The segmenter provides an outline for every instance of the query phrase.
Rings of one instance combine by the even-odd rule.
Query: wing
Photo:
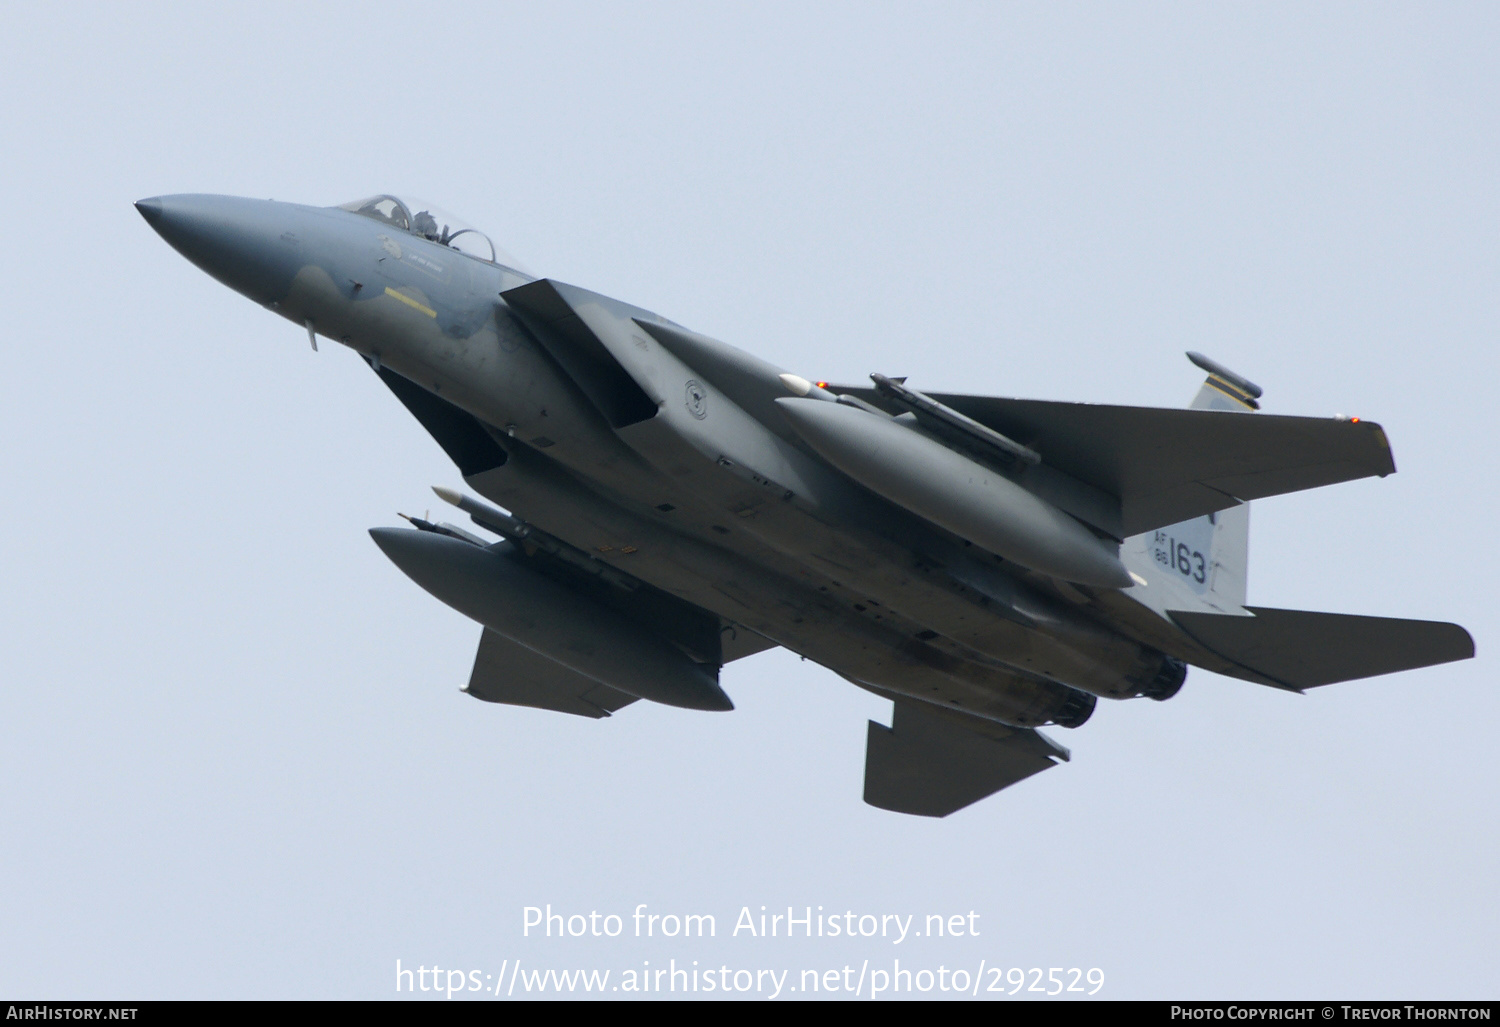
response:
[[[1266,678],[1292,691],[1472,658],[1475,651],[1472,637],[1458,624],[1328,613],[1247,607],[1253,617],[1174,611],[1169,614],[1193,640],[1255,675],[1226,673],[1263,683]]]
[[[1118,540],[1238,505],[1244,501],[1395,471],[1384,430],[1372,422],[1265,415],[1254,418],[1226,417],[1221,409],[1178,410],[936,394],[929,398],[1040,455],[1040,462],[1017,475],[1021,485]],[[622,340],[590,329],[583,312],[604,303],[623,326],[637,311],[571,286],[540,279],[504,293],[505,302],[546,340],[550,350],[616,428],[652,417],[656,409],[627,368],[640,360]],[[764,428],[787,439],[795,435],[775,411],[774,400],[786,394],[775,367],[705,336],[644,317],[633,321],[672,354],[716,385]],[[875,389],[831,386],[832,391],[853,395],[896,414],[901,408]]]
[[[1265,415],[1242,417],[1215,410],[1149,408],[938,394],[931,397],[1041,455],[1040,477],[1033,488],[1071,512],[1120,539],[1234,506],[1241,502],[1396,471],[1383,428],[1368,421]],[[1041,480],[1058,474],[1118,499],[1118,522],[1100,523],[1091,510],[1069,508],[1066,484]],[[850,393],[878,405],[886,402],[875,390],[834,387],[836,391]]]
[[[871,721],[868,727],[864,801],[873,806],[897,812],[941,818],[1071,757],[1069,751],[1033,729],[1012,728],[922,703],[896,700],[890,728]]]
[[[484,701],[537,708],[602,719],[637,699],[592,680],[518,644],[491,630],[484,629],[466,693]]]
[[[638,699],[590,679],[489,629],[484,629],[469,682],[464,691],[474,697],[488,702],[529,707],[595,718],[604,718]],[[724,634],[723,649],[726,662],[770,648],[775,644],[745,629],[734,626]]]

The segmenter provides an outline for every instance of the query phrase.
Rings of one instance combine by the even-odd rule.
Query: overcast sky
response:
[[[1500,311],[1500,15],[1494,5],[263,4],[31,6],[13,11],[0,44],[0,173],[11,228],[0,266],[6,361],[0,562],[0,993],[39,998],[393,997],[396,963],[498,975],[504,967],[624,970],[669,965],[776,971],[959,967],[1100,968],[1109,998],[1496,997],[1500,925],[1494,520],[1500,507],[1493,421]],[[1085,728],[1054,731],[1074,761],[939,822],[890,814],[861,804],[865,722],[890,706],[787,653],[765,653],[724,670],[735,713],[705,714],[639,703],[603,723],[481,703],[461,694],[481,630],[410,583],[365,534],[436,504],[428,486],[462,484],[441,451],[350,351],[310,352],[304,332],[220,286],[166,247],[130,206],[151,194],[215,192],[330,205],[380,191],[415,192],[475,223],[537,272],[628,300],[810,376],[853,382],[876,370],[936,391],[1183,406],[1202,378],[1181,353],[1200,349],[1265,386],[1268,412],[1369,417],[1386,426],[1400,474],[1255,504],[1249,590],[1253,604],[1454,621],[1475,635],[1477,660],[1291,695],[1195,670],[1170,703],[1103,701]],[[880,915],[977,914],[978,938],[756,939],[730,933],[742,906]],[[621,938],[523,938],[524,907],[627,916]],[[715,939],[634,939],[628,915],[644,902],[650,912],[714,914]]]

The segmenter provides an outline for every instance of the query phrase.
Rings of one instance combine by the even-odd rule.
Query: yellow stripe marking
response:
[[[390,287],[385,287],[385,294],[423,313],[432,318],[436,318],[436,311],[422,304],[416,300]]]
[[[1211,375],[1204,383],[1247,408],[1245,409],[1255,410],[1247,401],[1250,397],[1223,379]]]

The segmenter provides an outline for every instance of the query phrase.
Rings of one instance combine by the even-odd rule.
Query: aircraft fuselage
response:
[[[596,316],[623,326],[655,375],[652,416],[616,427],[538,337],[549,329],[501,295],[533,281],[529,276],[345,210],[213,196],[177,196],[142,202],[144,216],[180,251],[220,280],[316,335],[337,341],[473,416],[491,429],[509,459],[467,477],[473,488],[535,525],[635,577],[695,603],[870,688],[955,707],[1015,726],[1083,722],[1098,695],[1126,699],[1172,679],[1172,661],[1089,613],[1090,595],[1070,588],[1062,599],[1022,568],[982,552],[849,481],[811,457],[793,435],[750,416],[640,326],[677,327],[648,311],[589,294]],[[699,435],[674,430],[662,414],[670,411]]]

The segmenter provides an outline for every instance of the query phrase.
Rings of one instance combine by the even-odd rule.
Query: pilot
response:
[[[440,234],[437,222],[429,211],[424,210],[414,215],[412,225],[412,231],[434,241],[440,241]]]

